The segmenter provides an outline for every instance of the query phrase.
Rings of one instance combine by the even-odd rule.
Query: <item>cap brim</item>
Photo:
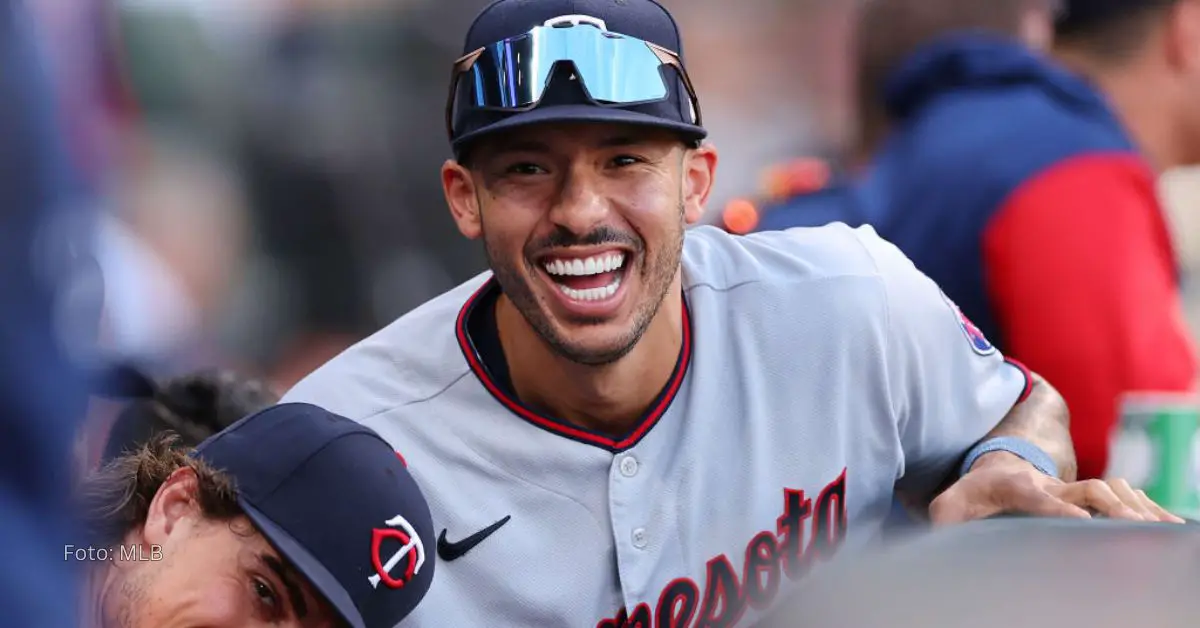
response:
[[[239,496],[238,501],[246,515],[263,535],[317,590],[352,628],[366,628],[364,620],[349,594],[333,575],[313,556],[289,534],[258,509]]]
[[[541,107],[525,112],[516,114],[484,127],[459,136],[452,141],[452,147],[457,152],[467,144],[482,137],[503,131],[525,127],[532,125],[559,122],[580,122],[622,124],[659,128],[678,132],[686,139],[698,141],[707,137],[707,132],[703,127],[629,110],[580,104]]]

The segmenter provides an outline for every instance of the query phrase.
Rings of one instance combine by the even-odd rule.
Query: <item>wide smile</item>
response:
[[[620,304],[625,293],[626,279],[632,254],[624,250],[608,248],[603,250],[558,252],[541,257],[538,262],[559,302],[571,313],[581,316],[596,317],[613,313]]]

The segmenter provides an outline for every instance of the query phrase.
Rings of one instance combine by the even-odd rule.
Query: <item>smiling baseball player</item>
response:
[[[318,403],[374,428],[403,452],[430,501],[437,537],[438,579],[410,622],[416,626],[728,626],[758,616],[792,582],[842,543],[866,543],[878,533],[895,493],[928,506],[935,522],[965,521],[1007,511],[1086,518],[1089,508],[1117,518],[1171,518],[1122,482],[1076,484],[1065,407],[1051,387],[1002,356],[900,252],[869,230],[838,226],[737,237],[706,226],[684,231],[700,218],[712,185],[718,155],[705,138],[697,97],[684,69],[677,26],[666,10],[650,0],[501,0],[484,9],[467,33],[464,57],[455,64],[446,117],[455,158],[443,167],[442,180],[451,213],[463,235],[483,241],[492,270],[431,301],[331,361],[296,386],[285,399]]]

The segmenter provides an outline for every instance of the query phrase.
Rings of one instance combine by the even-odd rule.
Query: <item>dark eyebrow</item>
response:
[[[304,618],[307,614],[307,606],[297,582],[297,577],[294,571],[274,556],[263,554],[259,557],[283,582],[293,606],[299,618]]]

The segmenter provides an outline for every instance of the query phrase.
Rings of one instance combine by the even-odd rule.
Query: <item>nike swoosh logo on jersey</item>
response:
[[[436,549],[438,557],[445,561],[452,561],[460,558],[504,525],[512,518],[508,515],[498,521],[458,542],[449,542],[446,538],[447,531],[444,527],[437,540]]]

